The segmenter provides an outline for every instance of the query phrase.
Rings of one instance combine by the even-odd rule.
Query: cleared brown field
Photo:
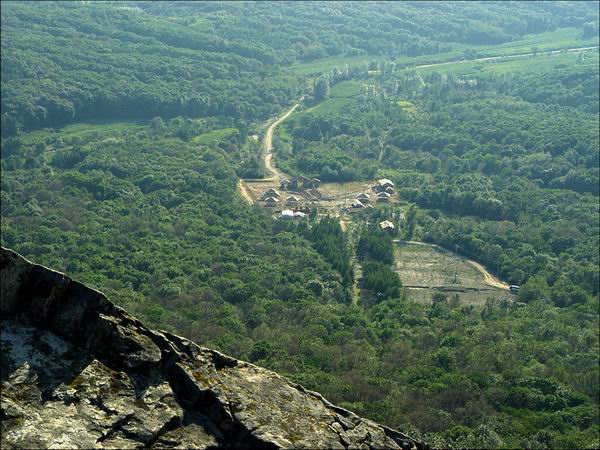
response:
[[[413,301],[426,303],[431,301],[431,296],[436,292],[442,292],[450,296],[457,293],[464,304],[483,304],[490,297],[494,299],[512,298],[512,294],[507,290],[490,285],[487,277],[468,260],[438,247],[425,244],[415,244],[397,243],[395,250],[395,270],[399,274],[405,289],[406,297]]]

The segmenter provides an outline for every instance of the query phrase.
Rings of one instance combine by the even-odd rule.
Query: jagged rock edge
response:
[[[54,325],[52,321],[40,322],[37,314],[32,314],[33,309],[23,304],[8,303],[8,299],[3,295],[0,311],[3,318],[11,315],[23,318],[60,336],[73,345],[86,350],[110,369],[127,373],[143,371],[163,374],[183,410],[183,417],[190,412],[196,412],[210,418],[218,433],[205,430],[221,444],[227,446],[226,435],[243,436],[242,441],[237,441],[253,448],[278,448],[271,442],[262,440],[253,434],[260,426],[249,429],[232,414],[230,405],[226,405],[210,390],[202,390],[180,363],[187,358],[194,360],[200,354],[209,355],[215,371],[227,367],[250,367],[266,371],[250,363],[237,360],[214,350],[200,346],[185,338],[165,331],[154,331],[147,328],[141,322],[113,303],[100,291],[87,286],[58,271],[31,262],[14,251],[1,247],[0,268],[2,272],[2,284],[5,280],[5,268],[14,263],[11,269],[19,271],[18,277],[21,281],[13,295],[15,299],[23,299],[22,286],[27,285],[23,280],[39,272],[48,274],[55,282],[41,303],[42,311],[52,309],[51,318],[58,321],[69,300],[65,295],[72,290],[79,290],[85,293],[87,304],[74,305],[83,309],[80,318],[97,319],[100,329],[105,326],[100,343],[110,338],[121,337],[117,329],[131,327],[141,336],[147,338],[161,355],[130,362],[127,357],[133,354],[118,354],[116,359],[98,350],[99,342],[74,341],[73,336]],[[412,448],[429,448],[425,445],[397,431],[358,416],[352,412],[332,404],[320,394],[291,381],[269,370],[270,375],[282,380],[289,386],[320,401],[325,407],[349,420],[353,426],[349,426],[335,417],[330,425],[337,421],[344,431],[355,428],[361,421],[380,427],[387,436],[404,449],[409,442]],[[180,425],[182,421],[181,417],[176,425],[172,419],[163,425],[150,440],[155,442],[165,433]],[[200,405],[208,399],[210,407],[216,406],[220,420],[215,420],[215,412],[207,411],[208,407]],[[231,431],[224,430],[218,423],[223,416],[231,425]],[[336,431],[343,447],[348,448],[341,435]],[[192,402],[188,401],[191,391],[195,391]],[[123,425],[121,418],[115,426]],[[29,303],[35,303],[33,295]],[[107,439],[103,435],[99,440]],[[140,343],[134,342],[134,347]]]

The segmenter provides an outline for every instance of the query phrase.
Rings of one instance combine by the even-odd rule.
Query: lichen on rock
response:
[[[169,333],[153,331],[112,303],[102,294],[57,272],[29,262],[14,252],[2,247],[0,257],[1,283],[1,406],[1,448],[215,448],[256,449],[293,448],[329,449],[366,448],[427,449],[427,445],[329,403],[323,397],[272,372],[221,354]]]

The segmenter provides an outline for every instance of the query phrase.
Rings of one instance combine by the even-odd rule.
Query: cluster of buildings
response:
[[[374,192],[372,200],[371,194],[365,192],[358,195],[353,201],[351,206],[355,209],[359,209],[373,207],[368,203],[373,200],[377,203],[389,203],[391,197],[395,192],[395,184],[390,180],[385,178],[379,180],[376,184],[371,187]]]
[[[292,206],[297,205],[301,198],[295,195],[289,195],[284,199],[280,192],[273,188],[267,188],[263,193],[262,199],[267,207],[274,207],[285,202],[288,206]]]
[[[310,214],[310,208],[304,207],[300,207],[299,203],[301,199],[299,196],[293,195],[284,196],[277,190],[273,188],[268,188],[263,193],[262,199],[266,207],[276,207],[284,204],[288,206],[288,209],[284,209],[279,215],[279,218],[285,220],[302,219]]]
[[[314,178],[307,177],[303,176],[296,176],[298,177],[293,177],[289,180],[283,180],[280,185],[281,190],[294,191],[299,191],[303,189],[313,189],[318,188],[321,184],[321,180]]]
[[[280,192],[273,187],[269,187],[263,192],[262,199],[266,207],[288,207],[279,214],[280,219],[288,220],[305,217],[311,209],[299,207],[303,197],[292,193]],[[374,208],[373,203],[389,203],[391,197],[395,192],[395,186],[393,182],[386,177],[377,181],[371,188],[373,192],[363,192],[359,194],[352,200],[351,207],[344,210],[348,212],[352,210]],[[322,183],[319,179],[301,176],[281,181],[281,189],[299,193],[306,197]],[[382,228],[392,231],[394,226],[392,222],[384,221]]]

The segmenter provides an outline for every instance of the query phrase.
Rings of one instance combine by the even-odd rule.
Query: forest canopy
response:
[[[422,439],[436,448],[598,448],[600,388],[598,383],[599,179],[598,2],[124,2],[1,2],[1,243],[35,262],[60,270],[98,289],[152,327],[183,335],[204,345],[276,371],[348,409]],[[297,109],[275,130],[272,155],[278,170],[290,176],[305,176],[342,191],[345,207],[347,185],[368,191],[379,177],[392,180],[394,200],[357,211],[327,210],[316,200],[303,220],[277,220],[279,212],[248,204],[239,193],[240,179],[267,177],[262,136],[269,122],[301,98]],[[416,300],[399,269],[400,247],[438,248],[456,268],[463,258],[517,287],[517,291],[472,288],[411,286],[426,293]]]

